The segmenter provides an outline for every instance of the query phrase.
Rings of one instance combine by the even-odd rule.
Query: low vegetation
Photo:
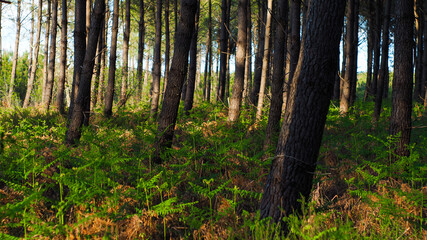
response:
[[[262,151],[266,118],[256,125],[252,125],[252,111],[244,111],[239,123],[231,127],[226,123],[227,112],[224,107],[207,104],[198,105],[188,117],[180,111],[173,148],[164,153],[165,164],[155,165],[151,161],[154,149],[156,123],[149,118],[148,106],[136,106],[117,112],[111,120],[104,119],[99,108],[92,117],[90,126],[85,128],[78,148],[68,148],[63,144],[66,128],[66,118],[54,112],[44,113],[36,109],[0,109],[0,239],[264,239],[424,239],[427,235],[426,215],[427,211],[427,120],[421,108],[416,105],[413,117],[413,143],[410,157],[398,157],[393,155],[392,142],[396,140],[388,137],[387,127],[390,109],[387,104],[380,122],[372,125],[372,103],[358,102],[348,116],[340,116],[338,107],[331,104],[311,197],[305,200],[303,214],[288,216],[289,236],[280,236],[279,226],[269,226],[268,220],[259,221],[259,202],[274,150]]]

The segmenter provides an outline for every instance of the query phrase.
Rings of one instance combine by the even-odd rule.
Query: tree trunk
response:
[[[85,55],[86,45],[86,0],[75,0],[75,17],[74,40],[74,63],[73,82],[72,86],[70,103],[69,112],[69,116],[73,113],[74,100],[76,99],[79,87],[82,68]]]
[[[248,11],[247,7],[248,1],[246,0],[239,0],[238,5],[238,14],[237,18],[238,22],[238,29],[237,44],[235,66],[235,74],[234,83],[232,91],[232,96],[230,102],[228,117],[227,121],[233,123],[238,121],[240,114],[240,110],[242,99],[242,94],[244,87],[245,65],[245,56],[247,40],[247,17]]]
[[[169,73],[169,82],[166,88],[163,106],[160,113],[159,118],[157,135],[156,150],[154,161],[160,164],[160,153],[164,147],[171,147],[175,127],[183,84],[187,74],[188,57],[195,24],[195,16],[197,9],[198,0],[181,0],[181,14],[179,23],[175,38],[174,52],[171,67]]]
[[[86,6],[85,19],[86,31],[85,29],[86,35],[86,46],[88,42],[89,31],[90,31],[91,12],[92,4],[92,0],[86,0]]]
[[[199,25],[198,26],[199,21],[200,9],[200,1],[196,1],[198,2],[197,11],[195,19],[195,26],[191,42],[190,49],[190,54],[189,52],[190,58],[189,71],[188,78],[186,94],[184,105],[184,111],[188,116],[189,112],[193,107],[194,95],[196,79],[197,71],[197,44]]]
[[[426,91],[427,85],[427,51],[424,51],[423,55],[422,64],[422,74],[421,79],[422,85],[420,93],[421,96],[423,96],[427,95]],[[423,46],[426,47],[427,47],[427,1],[425,0],[423,2],[423,10],[424,8],[423,15],[424,19],[423,33],[424,37],[423,42]],[[426,99],[423,100],[426,102]]]
[[[42,23],[42,11],[43,1],[39,0],[38,17],[37,30],[36,37],[36,41],[34,49],[34,53],[32,62],[31,73],[27,84],[27,88],[25,97],[23,105],[23,108],[27,108],[29,106],[31,95],[34,85],[35,78],[38,65],[38,59],[40,44],[41,31]]]
[[[138,102],[141,100],[142,89],[143,81],[143,59],[144,55],[145,35],[145,28],[144,11],[145,13],[144,4],[144,0],[139,0],[139,13],[138,34],[138,48],[137,69],[137,81],[138,85],[137,94],[136,98]]]
[[[208,33],[206,45],[207,45],[206,51],[205,66],[204,78],[203,89],[203,100],[206,101],[210,101],[207,96],[208,94],[208,84],[211,79],[211,75],[208,75],[208,71],[211,67],[211,61],[210,61],[212,53],[211,43],[212,41],[212,26],[211,21],[212,7],[211,0],[208,0],[209,8],[208,27]]]
[[[15,45],[14,49],[12,66],[11,75],[11,79],[9,88],[8,105],[8,106],[12,106],[14,87],[16,75],[17,67],[19,52],[20,31],[21,25],[21,0],[17,0],[17,10],[16,29],[17,29],[15,41]]]
[[[128,74],[128,66],[129,50],[130,28],[130,0],[126,0],[125,9],[125,24],[123,39],[123,59],[122,78],[120,96],[120,101],[119,105],[121,106],[125,105],[125,104],[127,100],[127,96]]]
[[[416,50],[415,65],[415,77],[414,96],[414,100],[419,101],[417,102],[422,103],[423,99],[422,93],[422,85],[423,87],[421,76],[422,78],[422,71],[423,43],[423,33],[424,19],[422,7],[422,1],[420,0],[415,0],[415,8],[414,12],[415,16],[416,41],[416,45],[414,49]]]
[[[285,77],[284,70],[286,64],[285,60],[287,51],[286,45],[287,37],[288,0],[281,0],[278,4],[278,11],[277,9],[278,19],[277,17],[278,22],[276,25],[276,31],[274,47],[273,66],[273,74],[271,90],[272,94],[268,121],[266,129],[266,135],[264,145],[264,149],[266,149],[272,145],[272,140],[275,133],[279,132],[280,124],[281,113],[283,102],[283,89],[284,81]]]
[[[48,76],[45,89],[45,95],[43,104],[45,110],[48,110],[50,106],[52,98],[53,87],[54,81],[55,66],[56,54],[56,47],[57,25],[57,20],[58,4],[58,0],[52,0],[52,19],[50,44],[49,65],[48,72]]]
[[[105,0],[96,0],[95,3],[91,20],[91,27],[89,33],[86,52],[85,55],[82,72],[81,73],[81,81],[79,86],[77,98],[76,98],[72,113],[69,118],[70,123],[66,135],[66,143],[70,145],[74,145],[80,139],[81,135],[81,128],[84,122],[84,118],[88,118],[90,116],[84,112],[84,107],[90,104],[90,93],[91,79],[93,71],[95,54],[97,49],[98,39],[100,36],[101,27],[105,12]]]
[[[159,99],[160,95],[161,61],[161,30],[162,22],[161,24],[162,12],[162,0],[156,0],[156,7],[157,11],[155,19],[155,43],[153,57],[152,85],[151,108],[150,115],[154,118],[156,118],[158,111]]]
[[[301,4],[300,0],[291,0],[290,3],[290,13],[291,35],[291,42],[290,55],[289,78],[290,82],[287,84],[291,84],[298,62],[299,55],[300,49],[300,24]]]
[[[1,21],[2,23],[2,4],[0,1],[0,72],[1,74],[2,64],[2,36],[1,32],[2,26]],[[40,6],[41,8],[41,5]]]
[[[169,0],[165,0],[165,45],[165,69],[164,76],[163,87],[162,96],[164,96],[164,92],[167,84],[168,78],[168,73],[170,62],[170,39],[169,20]]]
[[[112,113],[112,109],[114,96],[115,78],[116,63],[117,55],[116,53],[117,49],[118,27],[119,9],[119,0],[114,0],[113,19],[112,31],[111,40],[110,54],[109,65],[109,70],[108,81],[106,91],[105,100],[104,115],[111,118]]]
[[[62,4],[61,29],[61,35],[60,58],[60,66],[58,83],[58,87],[56,103],[56,107],[58,111],[62,114],[64,114],[64,97],[66,76],[67,62],[67,40],[68,42],[67,35],[67,10],[68,10],[67,6],[67,2],[66,0],[62,0]]]
[[[313,177],[329,106],[332,95],[334,78],[339,52],[339,45],[342,28],[345,5],[345,1],[339,0],[311,0],[308,15],[307,36],[302,44],[303,52],[297,68],[291,90],[296,98],[290,98],[281,131],[275,157],[273,161],[261,201],[261,218],[271,217],[274,222],[282,221],[282,218],[296,211],[300,211],[301,197],[308,199],[312,186]],[[286,230],[286,224],[282,222],[282,228]]]
[[[354,33],[355,19],[356,19],[355,14],[356,13],[355,6],[355,0],[348,0],[347,11],[346,39],[346,66],[345,75],[342,81],[342,92],[340,100],[340,110],[341,114],[346,114],[349,110],[351,104],[350,99],[351,97],[352,79],[356,70],[354,67],[354,56],[355,52],[354,51],[355,37]]]
[[[28,80],[30,77],[31,73],[32,61],[33,51],[35,46],[34,45],[34,37],[35,23],[35,19],[34,8],[35,10],[34,0],[31,0],[31,5],[30,9],[31,13],[31,21],[30,40],[30,51],[28,57]]]
[[[411,128],[412,95],[413,75],[413,59],[412,55],[413,33],[414,16],[413,9],[414,1],[396,0],[396,24],[395,33],[394,66],[394,73],[392,91],[392,105],[390,123],[390,134],[398,137],[399,140],[396,144],[395,154],[402,156],[409,156],[410,153],[408,145],[410,144]]]
[[[245,103],[247,106],[250,102],[250,98],[249,100],[251,86],[252,84],[252,34],[251,7],[251,1],[248,1],[247,6],[247,31],[246,29],[247,36],[246,51],[245,72],[245,82],[243,96]]]
[[[354,24],[353,31],[354,31],[352,47],[351,53],[352,63],[352,76],[349,77],[351,78],[350,85],[350,101],[349,99],[350,106],[353,106],[356,100],[357,80],[357,64],[358,52],[359,38],[358,34],[359,28],[359,10],[360,0],[355,0],[354,13]]]
[[[371,90],[370,90],[372,83],[372,67],[373,53],[373,49],[374,21],[374,1],[370,0],[368,4],[368,16],[367,23],[368,27],[367,38],[367,73],[365,89],[364,94],[364,101],[366,101]]]
[[[254,105],[257,104],[259,95],[261,78],[262,68],[262,62],[263,56],[265,52],[264,50],[265,34],[265,26],[264,22],[265,10],[261,5],[260,0],[257,0],[258,6],[258,27],[257,25],[258,31],[258,43],[257,50],[255,58],[255,69],[254,76],[253,85],[250,98],[250,103]]]
[[[98,42],[97,49],[95,57],[94,71],[94,75],[95,75],[93,83],[91,84],[90,97],[91,101],[90,102],[90,107],[88,111],[95,108],[97,104],[97,94],[99,86],[99,82],[101,74],[101,61],[102,55],[101,55],[103,43],[102,44],[103,38],[103,34],[104,30],[103,28],[105,24],[104,25],[104,21],[101,25],[100,38],[99,36]]]
[[[382,5],[382,0],[376,0],[375,14],[374,37],[373,42],[374,40],[374,47],[373,45],[374,50],[373,71],[373,75],[371,91],[371,95],[375,97],[377,90],[377,86],[379,75],[380,57],[381,41],[382,17],[381,19],[382,11],[381,13]]]
[[[269,60],[270,43],[271,23],[271,13],[273,5],[273,0],[268,0],[267,13],[267,15],[265,27],[265,31],[264,50],[265,52],[263,56],[262,69],[261,76],[260,89],[258,97],[257,109],[256,116],[256,120],[259,121],[261,119],[263,106],[265,89],[266,87],[267,75]]]
[[[390,18],[391,4],[391,0],[385,0],[384,18],[383,27],[382,51],[380,71],[378,80],[376,96],[375,97],[375,106],[373,116],[373,121],[378,121],[381,113],[382,100],[383,98],[385,80],[387,71],[388,63],[387,65],[388,59],[389,43],[389,28]]]
[[[104,95],[105,75],[106,62],[107,50],[107,45],[108,27],[109,11],[108,4],[108,0],[107,0],[106,5],[106,13],[104,21],[104,28],[103,26],[101,37],[103,38],[102,43],[101,50],[102,48],[101,55],[101,59],[100,74],[98,90],[97,97],[97,101],[98,103],[102,103],[104,99],[103,97]]]
[[[217,97],[217,101],[221,101],[224,102],[225,100],[225,95],[226,75],[227,54],[228,46],[228,38],[227,25],[229,17],[227,14],[227,10],[229,5],[227,2],[231,0],[222,0],[221,9],[221,17],[220,40],[220,66],[219,85]]]

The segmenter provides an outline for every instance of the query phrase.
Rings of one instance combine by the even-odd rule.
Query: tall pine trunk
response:
[[[197,0],[181,0],[181,15],[175,38],[174,52],[170,70],[169,71],[169,82],[166,87],[164,102],[159,117],[157,134],[156,151],[154,158],[154,162],[161,163],[160,154],[165,147],[171,147],[178,111],[182,89],[187,73],[188,58],[190,46],[195,24],[195,16],[197,9]]]
[[[125,9],[125,24],[123,38],[123,59],[122,78],[120,96],[120,101],[119,105],[121,106],[125,105],[128,95],[127,97],[128,79],[128,68],[129,50],[130,28],[130,0],[126,0]]]
[[[17,0],[17,7],[16,30],[15,46],[14,49],[12,64],[11,77],[9,89],[8,102],[8,106],[12,106],[13,95],[14,91],[14,87],[17,69],[18,60],[19,52],[20,31],[21,27],[21,0]]]
[[[374,43],[373,68],[373,72],[372,85],[370,89],[371,91],[371,95],[375,97],[377,90],[377,85],[379,76],[380,60],[381,40],[382,18],[381,19],[382,12],[381,10],[383,6],[382,5],[382,0],[376,0],[375,10],[375,14],[374,35],[374,40],[373,38]]]
[[[271,101],[268,121],[266,129],[266,135],[264,145],[264,149],[267,149],[272,144],[272,140],[275,133],[279,132],[280,124],[281,113],[283,102],[283,89],[285,76],[284,72],[287,49],[286,43],[287,39],[287,30],[288,8],[288,1],[286,0],[279,1],[277,12],[278,18],[277,17],[278,22],[276,25],[276,32],[274,46],[273,67],[273,71],[271,91]]]
[[[257,0],[258,6],[258,21],[257,25],[258,35],[258,40],[257,38],[258,43],[256,52],[255,61],[255,69],[252,89],[250,97],[250,103],[254,105],[254,106],[257,104],[259,95],[261,78],[262,68],[262,61],[265,51],[264,52],[265,30],[264,17],[266,12],[264,7],[262,7],[260,0]]]
[[[394,54],[394,73],[392,91],[392,103],[390,123],[390,134],[394,136],[398,136],[399,141],[396,144],[395,154],[402,156],[409,156],[410,152],[409,148],[411,133],[412,92],[413,78],[413,59],[412,55],[413,33],[414,14],[413,9],[414,1],[396,0],[396,20]]]
[[[52,19],[50,44],[49,63],[48,72],[48,76],[45,89],[45,95],[43,105],[45,110],[48,110],[50,106],[52,98],[55,71],[56,51],[56,46],[57,26],[58,4],[58,0],[52,0]]]
[[[222,0],[221,9],[221,16],[220,39],[220,72],[218,86],[217,101],[221,101],[224,102],[225,100],[226,70],[227,59],[228,45],[228,39],[227,24],[229,17],[227,14],[227,10],[229,5],[227,2],[231,0]]]
[[[114,0],[113,21],[111,39],[110,55],[109,62],[109,69],[108,80],[105,97],[104,115],[107,117],[111,117],[112,113],[112,109],[114,96],[115,78],[116,78],[115,73],[116,68],[117,50],[118,27],[119,9],[119,0]]]
[[[139,0],[139,13],[138,34],[138,48],[137,69],[137,79],[138,87],[136,97],[137,101],[139,102],[141,98],[143,81],[143,59],[144,55],[145,35],[145,28],[144,11],[145,13],[144,4],[144,0]]]
[[[93,12],[91,20],[91,25],[88,38],[86,51],[84,59],[83,66],[81,74],[81,80],[72,113],[69,117],[69,124],[66,135],[66,143],[70,145],[74,145],[80,139],[81,135],[81,128],[83,124],[85,118],[89,118],[88,114],[84,112],[85,106],[90,105],[90,91],[91,81],[94,65],[94,60],[97,48],[98,40],[100,36],[101,27],[105,12],[105,0],[96,0],[94,6]]]
[[[162,0],[156,0],[156,10],[157,10],[155,18],[155,41],[153,57],[152,83],[151,92],[152,92],[151,101],[151,106],[150,115],[154,118],[156,118],[158,111],[160,92],[161,65],[161,38],[162,30],[161,32],[162,20]]]
[[[237,122],[239,118],[240,114],[240,110],[242,101],[242,95],[244,87],[245,68],[245,64],[247,37],[247,18],[248,10],[247,6],[248,2],[247,0],[239,0],[238,5],[238,29],[237,44],[235,66],[235,74],[234,83],[232,91],[232,96],[230,102],[228,117],[227,122]]]
[[[33,59],[32,62],[31,73],[27,84],[27,88],[25,97],[23,105],[23,108],[27,108],[29,105],[32,91],[34,87],[34,83],[36,75],[36,73],[38,65],[38,59],[40,44],[41,33],[42,21],[42,10],[43,0],[39,0],[38,17],[37,30],[36,37],[36,41],[34,49]]]
[[[332,94],[334,78],[339,52],[339,45],[342,28],[345,5],[345,1],[339,0],[311,0],[308,15],[306,38],[304,38],[301,58],[298,64],[291,90],[295,98],[290,98],[288,104],[280,134],[277,148],[267,180],[261,201],[260,212],[262,218],[272,217],[273,222],[282,222],[282,229],[286,229],[286,224],[282,221],[283,217],[301,210],[301,197],[308,199],[311,189],[317,159],[321,143],[322,136]]]
[[[66,75],[67,63],[67,23],[68,25],[67,16],[67,2],[66,0],[62,0],[62,4],[61,27],[61,35],[60,58],[60,62],[59,73],[58,86],[56,102],[56,107],[58,111],[62,114],[64,114],[64,104]]]

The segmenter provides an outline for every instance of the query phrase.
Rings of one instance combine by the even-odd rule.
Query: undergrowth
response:
[[[151,160],[154,150],[156,124],[140,106],[120,110],[110,119],[104,119],[100,113],[93,114],[90,126],[85,128],[78,148],[69,148],[63,145],[67,119],[53,112],[44,113],[33,109],[0,109],[0,239],[260,239],[421,239],[427,235],[426,220],[426,169],[427,141],[426,118],[418,113],[414,114],[413,142],[410,157],[396,157],[392,148],[395,139],[387,136],[387,122],[389,111],[387,105],[380,121],[374,125],[371,120],[373,106],[369,103],[357,103],[352,112],[344,117],[339,115],[339,109],[332,104],[328,118],[311,197],[303,202],[303,213],[284,218],[289,230],[288,236],[283,236],[276,225],[271,225],[268,219],[259,220],[259,203],[275,147],[262,151],[266,119],[253,126],[251,112],[244,109],[240,121],[231,127],[226,121],[226,110],[221,106],[203,104],[193,109],[188,116],[180,112],[172,148],[163,153],[163,165],[153,164]]]

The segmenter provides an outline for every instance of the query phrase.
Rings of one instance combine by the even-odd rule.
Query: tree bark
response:
[[[423,96],[427,95],[427,90],[426,92],[427,84],[427,51],[424,51],[423,55],[422,64],[422,74],[421,79],[422,85],[420,93],[421,96]],[[424,8],[423,14],[424,18],[423,34],[424,35],[423,42],[423,46],[426,47],[427,47],[427,1],[425,0],[424,0],[423,5],[423,10]],[[423,100],[426,102],[426,99]]]
[[[86,6],[85,19],[86,31],[85,29],[86,35],[86,46],[88,42],[89,31],[90,31],[91,12],[92,4],[92,0],[86,0]]]
[[[247,36],[246,51],[245,72],[245,82],[243,96],[245,103],[247,106],[250,102],[250,98],[249,100],[251,86],[252,84],[252,34],[251,7],[251,1],[248,1],[247,6],[247,31],[246,29]]]
[[[415,78],[414,95],[414,99],[420,103],[423,101],[422,90],[423,85],[422,78],[422,74],[423,68],[422,64],[423,52],[423,35],[424,19],[422,5],[423,1],[419,0],[415,0],[415,8],[414,12],[415,16],[416,41],[416,45],[414,50],[416,50],[415,65]]]
[[[272,143],[273,135],[277,132],[279,132],[280,124],[281,113],[283,102],[283,87],[285,78],[284,69],[286,64],[285,60],[287,51],[286,45],[287,37],[288,0],[281,0],[278,4],[277,15],[278,13],[278,22],[276,25],[276,31],[274,47],[273,66],[273,71],[271,91],[272,94],[268,121],[266,129],[266,135],[264,145],[264,149],[267,149]]]
[[[153,57],[152,85],[151,108],[150,115],[154,118],[156,118],[158,111],[159,99],[160,95],[161,61],[161,30],[162,22],[161,24],[162,15],[162,0],[156,0],[156,7],[157,11],[155,21],[155,43]]]
[[[356,100],[357,80],[357,66],[359,38],[358,36],[359,26],[359,10],[360,0],[355,0],[354,13],[354,23],[353,31],[354,31],[352,47],[351,54],[352,61],[352,66],[351,66],[353,70],[351,71],[353,75],[349,77],[351,78],[350,85],[350,98],[349,100],[350,106],[353,106]]]
[[[188,116],[189,112],[193,107],[194,95],[196,79],[197,71],[197,44],[199,25],[200,4],[199,0],[197,6],[197,11],[195,19],[195,26],[191,42],[190,49],[190,54],[189,52],[190,58],[189,71],[187,85],[186,95],[184,103],[184,111]]]
[[[188,58],[190,46],[195,24],[195,16],[197,9],[197,0],[181,0],[181,12],[180,19],[175,37],[174,52],[171,67],[169,73],[169,82],[166,88],[163,106],[160,113],[159,118],[157,135],[156,150],[154,161],[160,164],[160,154],[163,148],[171,146],[174,133],[174,131],[183,84],[185,80],[187,72]]]
[[[33,51],[35,46],[34,43],[34,37],[35,21],[35,17],[34,10],[35,6],[34,4],[34,0],[31,0],[31,5],[30,9],[31,13],[31,21],[30,40],[30,51],[28,57],[28,63],[29,61],[28,68],[28,80],[30,77],[31,73],[32,61]]]
[[[104,26],[102,30],[101,37],[103,38],[102,43],[101,50],[102,48],[101,54],[100,73],[98,90],[97,95],[97,101],[98,103],[102,103],[104,99],[104,95],[105,75],[106,58],[107,54],[107,45],[108,27],[109,11],[108,4],[108,0],[107,0],[106,7],[106,13],[104,22]]]
[[[145,38],[145,28],[144,11],[145,13],[144,4],[144,0],[139,0],[139,13],[138,34],[138,48],[137,69],[137,77],[138,87],[137,94],[136,98],[138,102],[141,100],[142,89],[143,81],[143,65]]]
[[[372,80],[372,70],[373,52],[374,24],[374,18],[375,14],[374,9],[374,1],[370,0],[368,4],[368,16],[367,23],[368,27],[367,36],[367,75],[365,88],[364,95],[364,101],[366,101],[370,92],[371,92]]]
[[[287,84],[291,84],[298,61],[300,49],[300,24],[301,4],[300,0],[291,0],[290,3],[290,11],[291,37],[290,35],[291,42],[290,55],[289,78],[290,82]]]
[[[383,31],[382,48],[381,64],[377,87],[377,91],[375,97],[375,104],[373,116],[373,121],[378,121],[381,113],[381,109],[384,90],[384,86],[385,82],[388,77],[387,72],[388,64],[389,38],[389,30],[390,18],[391,4],[391,0],[385,0],[384,11]]]
[[[39,0],[38,17],[37,30],[36,37],[36,41],[34,49],[34,53],[32,62],[31,73],[27,84],[27,88],[25,97],[23,105],[23,108],[27,108],[29,106],[31,95],[34,85],[35,78],[38,65],[38,59],[40,44],[41,31],[42,21],[42,11],[43,1]]]
[[[347,14],[346,37],[346,66],[345,75],[343,79],[341,84],[342,88],[342,92],[340,100],[340,110],[341,114],[347,114],[351,105],[350,99],[351,97],[352,79],[356,70],[354,67],[354,51],[355,37],[354,33],[355,19],[356,19],[355,14],[356,10],[355,9],[355,0],[348,0],[347,9]]]
[[[372,85],[370,94],[375,97],[377,90],[377,85],[379,76],[380,60],[381,39],[382,19],[381,21],[382,10],[381,12],[382,6],[382,0],[376,0],[375,13],[374,37],[373,42],[374,40],[374,44],[373,49],[374,47],[373,74]]]
[[[104,18],[105,10],[105,0],[96,0],[95,3],[91,20],[91,27],[89,33],[86,52],[85,55],[82,72],[81,73],[81,81],[79,86],[77,98],[76,98],[72,113],[69,118],[70,123],[66,135],[66,143],[70,145],[74,145],[80,139],[81,135],[81,128],[84,122],[84,118],[88,118],[90,116],[84,112],[85,107],[90,103],[90,92],[91,80],[93,71],[94,63],[94,58],[96,53],[98,41],[100,34],[102,22]]]
[[[312,186],[313,177],[329,106],[332,95],[335,71],[338,60],[340,36],[341,35],[345,5],[345,1],[339,0],[311,0],[308,14],[307,31],[302,45],[303,51],[294,76],[291,91],[295,94],[295,98],[290,98],[282,127],[276,152],[267,180],[261,202],[261,218],[272,217],[273,222],[281,222],[283,217],[300,210],[301,203],[300,198],[308,199]],[[282,222],[282,228],[286,231],[286,223]]]
[[[48,72],[48,76],[45,89],[45,95],[43,104],[45,111],[49,110],[50,104],[51,104],[53,88],[54,80],[55,67],[56,53],[56,46],[57,26],[57,22],[58,4],[58,0],[52,0],[52,19],[50,44],[49,63]]]
[[[122,78],[120,96],[120,101],[119,105],[121,106],[125,105],[127,99],[128,77],[128,66],[129,50],[130,28],[130,0],[126,0],[125,7],[125,24],[123,39],[123,59]]]
[[[258,27],[257,25],[258,33],[258,44],[255,59],[255,69],[254,76],[253,85],[250,98],[250,103],[254,105],[257,104],[259,95],[261,78],[262,68],[262,61],[265,51],[264,52],[265,32],[265,26],[264,22],[265,10],[261,5],[261,4],[260,0],[257,0],[258,6]]]
[[[15,45],[14,49],[11,74],[11,79],[9,88],[8,103],[9,106],[12,106],[14,87],[16,75],[17,67],[19,52],[20,31],[21,25],[21,0],[17,0],[17,7],[16,32]]]
[[[240,111],[242,100],[242,95],[244,87],[245,67],[245,56],[247,40],[247,17],[248,11],[247,7],[248,1],[246,0],[239,0],[238,5],[238,29],[237,44],[235,66],[235,74],[234,83],[232,91],[232,96],[230,101],[228,117],[227,121],[233,123],[238,121],[240,115]]]
[[[413,74],[413,59],[412,55],[413,33],[414,16],[413,9],[414,1],[396,0],[396,26],[395,30],[394,69],[394,73],[392,91],[392,105],[390,123],[390,134],[398,137],[395,153],[401,156],[409,156],[410,153],[408,145],[410,144],[411,128],[412,96]]]
[[[170,62],[170,39],[169,20],[169,0],[165,0],[165,68],[163,85],[162,97],[164,94],[164,92],[167,84],[168,78],[168,73]]]
[[[61,35],[60,58],[60,66],[58,84],[58,88],[56,102],[56,107],[58,111],[62,114],[64,114],[64,104],[66,75],[67,63],[67,23],[68,25],[67,16],[67,2],[66,0],[62,0],[61,31]]]
[[[82,68],[83,63],[85,55],[86,45],[86,5],[86,0],[75,0],[75,17],[74,40],[74,63],[73,82],[72,86],[70,103],[69,112],[69,117],[72,113],[75,99],[76,99],[79,87]]]
[[[109,72],[105,98],[104,115],[107,117],[111,117],[112,113],[113,100],[114,96],[115,76],[116,65],[117,53],[116,55],[117,47],[118,29],[119,7],[119,0],[114,0],[113,19],[112,31],[111,40],[110,54],[109,65]]]
[[[209,11],[208,24],[208,29],[207,44],[206,42],[207,48],[206,52],[205,65],[204,83],[203,86],[203,100],[209,102],[210,100],[210,94],[208,99],[208,93],[210,93],[210,88],[208,89],[209,82],[211,81],[211,76],[208,72],[212,65],[211,66],[212,54],[212,46],[211,48],[212,42],[212,25],[211,20],[212,16],[212,7],[211,0],[208,0]]]
[[[265,52],[263,56],[262,69],[261,76],[260,89],[258,97],[257,109],[256,116],[256,120],[259,121],[261,119],[262,113],[263,104],[267,78],[267,74],[269,61],[270,41],[271,25],[271,13],[273,5],[273,1],[272,0],[268,0],[267,13],[266,23],[265,27],[265,31],[264,50]]]
[[[221,9],[221,17],[220,40],[220,72],[218,86],[219,86],[218,91],[217,97],[217,101],[221,101],[224,102],[225,100],[225,96],[226,74],[227,55],[228,45],[228,38],[227,25],[229,17],[227,14],[227,10],[229,5],[227,2],[231,0],[222,0]]]

